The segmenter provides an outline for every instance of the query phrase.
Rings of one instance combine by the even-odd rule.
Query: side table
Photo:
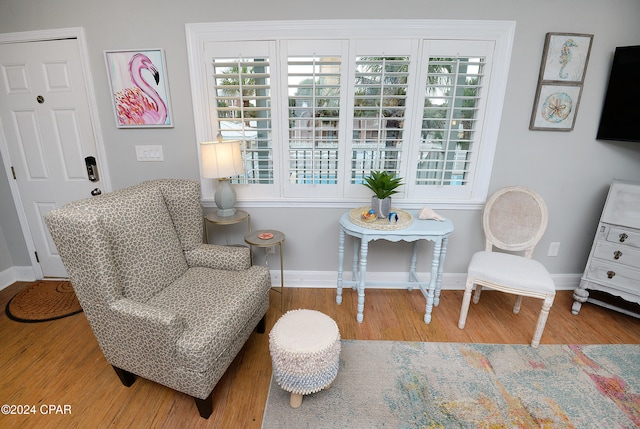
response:
[[[252,248],[253,246],[261,248],[265,248],[265,252],[269,248],[278,245],[280,254],[280,261],[281,281],[280,290],[272,288],[274,291],[280,293],[280,297],[281,311],[283,312],[284,268],[283,270],[283,244],[285,240],[285,234],[276,230],[258,230],[245,234],[244,239],[247,244]],[[268,267],[268,258],[265,257],[266,263]]]
[[[339,222],[340,226],[338,256],[338,273],[336,303],[342,304],[342,288],[346,285],[357,288],[358,298],[356,321],[362,323],[363,316],[366,285],[376,283],[366,281],[368,246],[370,241],[379,240],[413,242],[413,249],[408,276],[408,281],[398,283],[410,290],[417,285],[426,299],[424,322],[429,324],[431,320],[433,307],[439,304],[444,261],[449,237],[454,229],[453,223],[446,218],[442,221],[432,220],[419,220],[417,211],[412,211],[413,221],[411,225],[403,229],[389,230],[376,230],[357,225],[351,221],[349,212],[342,215]],[[418,243],[421,239],[433,242],[433,255],[431,261],[431,276],[428,283],[419,281],[416,272],[416,266],[418,254]],[[343,265],[346,234],[354,238],[353,268],[351,281],[343,280]]]
[[[236,211],[233,215],[229,216],[218,216],[216,212],[207,213],[205,216],[205,232],[206,242],[209,243],[209,238],[208,229],[206,226],[206,222],[208,222],[217,225],[223,225],[221,226],[236,224],[247,220],[248,231],[251,232],[251,227],[250,214],[244,210],[236,209]],[[228,236],[227,238],[227,245],[228,243]]]

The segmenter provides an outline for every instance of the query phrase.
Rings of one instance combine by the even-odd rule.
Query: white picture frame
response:
[[[116,50],[104,52],[116,124],[117,128],[164,128],[173,127],[173,121],[164,53],[163,49],[142,49],[138,50]]]

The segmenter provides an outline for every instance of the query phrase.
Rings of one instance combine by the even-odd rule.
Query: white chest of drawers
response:
[[[588,301],[600,305],[640,318],[640,315],[628,310],[590,297],[587,289],[603,291],[634,303],[640,303],[640,184],[626,181],[614,180],[609,191],[586,267],[579,286],[574,292],[574,303],[572,307],[572,313],[577,315],[583,303]]]

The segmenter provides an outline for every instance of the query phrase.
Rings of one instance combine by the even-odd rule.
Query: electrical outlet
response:
[[[274,255],[275,255],[275,246],[274,246],[267,248],[267,254]]]
[[[549,247],[548,254],[547,256],[551,257],[555,257],[558,256],[560,246],[560,242],[552,242]]]

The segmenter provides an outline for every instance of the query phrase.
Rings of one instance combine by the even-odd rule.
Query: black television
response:
[[[640,46],[628,46],[626,47],[617,47],[615,52],[610,74],[608,86],[596,139],[640,142]]]

